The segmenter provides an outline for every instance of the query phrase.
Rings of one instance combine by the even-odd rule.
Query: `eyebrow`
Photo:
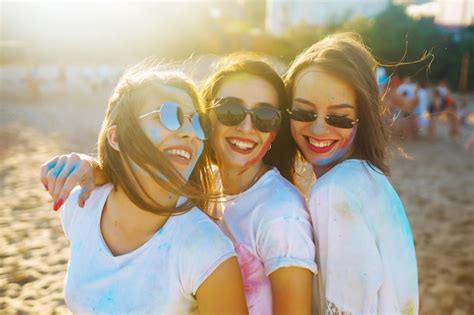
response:
[[[341,104],[337,104],[329,105],[328,108],[335,109],[341,109],[346,108],[353,109],[356,107],[354,106],[349,104],[343,103]],[[316,107],[316,104],[312,103],[311,101],[301,98],[296,98],[295,97],[294,102],[297,102],[315,107]]]

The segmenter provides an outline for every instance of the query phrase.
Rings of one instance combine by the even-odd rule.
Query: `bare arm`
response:
[[[273,314],[279,315],[282,314],[311,314],[312,287],[313,273],[307,269],[296,267],[291,267],[287,268],[282,268],[278,269],[269,275],[272,289],[273,310]]]
[[[215,270],[200,286],[196,293],[196,297],[200,314],[248,314],[243,288],[240,268],[235,256],[227,260],[220,265]]]

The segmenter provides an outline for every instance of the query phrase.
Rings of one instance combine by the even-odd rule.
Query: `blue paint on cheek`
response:
[[[158,130],[154,127],[152,127],[148,129],[148,135],[151,141],[156,145],[158,145],[162,140],[160,136],[159,135]]]
[[[183,176],[184,176],[185,180],[187,181],[191,175],[199,159],[202,154],[204,147],[204,146],[202,143],[199,147],[194,160],[190,165]]]
[[[325,159],[317,159],[315,160],[315,164],[325,166],[337,161],[343,157],[349,150],[350,147],[346,147],[348,148],[341,148],[336,150],[333,155]]]
[[[352,146],[357,130],[357,125],[355,125],[352,130],[351,133],[347,139],[343,146],[334,151],[333,155],[327,158],[323,159],[315,159],[315,160],[312,164],[323,166],[326,166],[336,162],[340,160],[344,155],[348,153]]]

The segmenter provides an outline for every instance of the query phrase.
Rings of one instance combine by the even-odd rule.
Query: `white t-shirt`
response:
[[[179,314],[197,313],[196,292],[205,279],[223,262],[229,258],[236,255],[232,243],[206,215],[196,208],[182,215],[170,217],[163,227],[149,240],[140,247],[126,254],[114,257],[106,245],[100,230],[100,220],[103,207],[112,188],[111,184],[94,189],[83,210],[76,205],[80,189],[75,189],[61,210],[61,217],[65,233],[70,242],[71,256],[68,264],[65,282],[65,301],[73,313],[100,313]]]
[[[418,314],[418,289],[417,266],[413,238],[408,220],[401,201],[386,176],[370,167],[367,162],[359,160],[346,160],[336,166],[320,178],[312,187],[309,198],[309,209],[311,213],[318,248],[320,273],[318,277],[319,285],[319,297],[321,304],[329,314],[343,314],[336,311],[349,312],[353,315],[360,314]]]
[[[268,275],[281,267],[302,267],[316,274],[315,253],[311,224],[304,200],[292,184],[282,177],[276,169],[271,169],[264,174],[252,187],[236,196],[229,196],[223,206],[223,219],[218,223],[226,234],[233,240],[241,268],[247,303],[250,314],[272,314],[272,304],[271,287]]]

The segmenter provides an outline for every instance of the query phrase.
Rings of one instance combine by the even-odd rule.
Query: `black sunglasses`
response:
[[[236,126],[245,120],[246,115],[250,114],[253,125],[258,131],[268,133],[276,130],[279,128],[281,121],[281,111],[277,109],[270,104],[264,103],[260,103],[257,108],[250,110],[246,109],[240,99],[232,97],[228,97],[224,98],[219,98],[214,100],[214,105],[210,108],[214,111],[219,122],[227,126]]]
[[[288,112],[291,119],[302,122],[311,122],[315,121],[320,116],[324,118],[326,123],[331,126],[339,128],[347,129],[351,129],[359,120],[359,119],[354,120],[348,117],[334,114],[326,115],[327,116],[320,115],[314,112],[298,109],[291,110],[287,108],[287,112]]]

